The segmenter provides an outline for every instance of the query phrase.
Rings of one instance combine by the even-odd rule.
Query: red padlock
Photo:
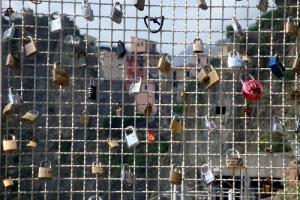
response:
[[[241,76],[246,74],[243,74],[245,73],[241,74],[239,78],[242,84],[243,84],[242,93],[245,98],[249,100],[256,100],[261,98],[263,92],[263,88],[260,82],[254,79],[252,75],[248,73],[249,77],[253,80],[248,80],[245,82],[244,83],[241,77]]]
[[[148,143],[154,143],[155,139],[154,130],[148,130]]]

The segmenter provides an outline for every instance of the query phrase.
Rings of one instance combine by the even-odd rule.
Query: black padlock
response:
[[[225,114],[226,110],[226,106],[219,101],[217,107],[216,108],[216,112],[214,112],[218,115],[222,114],[223,116]]]
[[[88,98],[92,100],[96,100],[96,86],[94,86],[94,80],[91,76],[90,78],[90,85],[88,89]]]
[[[126,51],[125,44],[120,40],[119,39],[117,48],[118,58],[122,59],[125,55],[126,53]]]

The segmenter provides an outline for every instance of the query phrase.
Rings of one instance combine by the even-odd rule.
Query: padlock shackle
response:
[[[120,2],[116,2],[112,5],[114,9],[118,4],[120,8],[121,13],[122,11],[122,4]]]
[[[14,93],[12,92],[16,93],[16,89],[13,87],[9,87],[9,93],[12,94]]]
[[[40,167],[47,167],[52,168],[51,163],[49,160],[44,160],[40,163]],[[43,164],[44,164],[44,165],[43,166]]]
[[[271,186],[271,180],[268,178],[262,180],[263,184],[270,186]]]
[[[80,55],[83,55],[85,58],[87,55],[87,53],[83,51],[82,51],[77,54],[77,58],[80,58]]]
[[[84,110],[81,114],[81,116],[89,116],[89,112],[86,110]]]
[[[92,163],[92,167],[93,167],[97,166],[102,167],[102,163],[99,161],[95,161]]]
[[[174,115],[172,119],[173,120],[175,120],[177,117],[179,120],[179,116],[178,115]]]
[[[209,115],[205,115],[205,118],[206,122],[210,122],[211,121],[211,117]]]
[[[201,174],[204,174],[205,172],[203,172],[203,168],[207,168],[208,170],[206,172],[211,171],[211,169],[209,165],[207,164],[203,164],[205,165],[202,165],[200,169],[201,169]]]
[[[42,2],[42,0],[32,0],[30,1],[34,4],[41,4]]]
[[[35,110],[32,110],[28,111],[29,113],[36,114],[38,116],[39,116],[39,112]]]
[[[198,38],[195,38],[193,42],[195,45],[195,41],[196,43],[198,40],[198,44],[204,44],[203,43],[201,39],[197,37]],[[199,42],[200,40],[200,43]]]
[[[121,109],[122,107],[122,103],[120,101],[117,105],[117,109]]]
[[[175,169],[177,169],[177,165],[178,166],[175,162],[173,165],[172,163],[171,170],[172,171],[176,172]]]
[[[58,15],[58,18],[55,19],[57,19],[61,18],[61,14],[60,13],[56,11],[57,12],[53,12],[50,16],[50,17],[49,21],[53,20],[51,19],[55,14]]]
[[[162,57],[166,62],[171,63],[171,58],[169,54],[168,53],[164,53]],[[166,57],[169,58],[169,61],[166,60]]]
[[[141,83],[142,79],[141,77],[136,77],[135,79],[135,83]],[[136,82],[136,80],[139,80],[139,82]]]
[[[25,38],[24,36],[23,42],[22,42],[24,46],[25,44],[24,45],[25,41],[26,40],[30,40],[30,42],[33,42],[33,38],[30,36],[26,36]]]
[[[54,64],[54,69],[58,69],[56,68],[59,66],[58,70],[59,69],[60,70],[64,69],[64,71],[66,71],[65,66],[64,68],[63,63],[62,65],[60,61],[56,61]]]
[[[13,55],[13,53],[17,53],[17,58],[21,57],[20,56],[20,52],[17,50],[19,49],[13,48],[11,49],[10,49],[9,53]]]
[[[248,74],[249,77],[253,80],[255,80],[253,76],[249,73],[242,73],[243,74],[240,74],[239,79],[243,85],[244,83],[244,82],[241,77],[243,76],[241,75],[245,75]]]
[[[277,116],[273,116],[273,118],[272,119],[274,123],[278,123],[282,125],[282,120]]]
[[[212,72],[213,69],[214,70],[213,66],[209,64],[205,65],[204,65],[203,69],[208,68],[210,68]]]
[[[90,85],[93,85],[94,87],[94,78],[92,77],[90,77]]]
[[[233,149],[228,149],[226,152],[226,158],[230,157],[228,155],[229,152],[236,152],[238,156],[238,158],[240,158],[240,154],[237,150]]]
[[[121,171],[123,175],[125,172],[127,166],[128,169],[129,174],[130,172],[130,166],[126,163],[124,163],[122,167],[122,171]]]
[[[235,57],[239,57],[239,53],[236,51],[232,51],[230,52],[229,53],[229,57],[233,57],[232,55],[233,53],[234,57]],[[236,55],[237,55],[238,56],[236,56]]]
[[[293,20],[293,24],[296,25],[296,19],[295,21],[293,16],[288,16],[287,19],[287,23],[290,23],[290,20]]]
[[[114,141],[112,138],[107,138],[106,142],[107,140],[107,142]]]
[[[251,55],[247,53],[249,52],[246,52],[242,55],[245,56],[249,56]]]
[[[37,142],[38,142],[38,139],[34,136],[32,137],[31,137],[30,141]]]
[[[12,134],[5,134],[3,139],[4,141],[8,141],[9,140],[9,136],[11,136],[12,139],[10,140],[16,140],[15,136]]]
[[[91,196],[88,200],[102,200],[102,198],[101,197],[97,195],[95,195]]]
[[[82,3],[83,7],[86,6],[90,7],[90,5],[88,1],[87,0],[83,0]]]
[[[127,128],[126,126],[124,133],[126,137],[127,135],[126,131],[127,133],[127,130],[131,130],[130,129],[134,132],[135,132],[135,130],[132,126],[128,126]]]

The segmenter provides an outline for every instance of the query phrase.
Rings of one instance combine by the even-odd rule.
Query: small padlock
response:
[[[246,52],[245,52],[242,57],[242,62],[245,64],[251,64],[252,62],[250,55]]]
[[[102,200],[102,198],[101,197],[97,195],[94,195],[88,198],[90,199],[87,200]]]
[[[31,0],[32,3],[36,4],[40,4],[44,1],[42,0]]]
[[[79,46],[81,39],[81,38],[77,36],[67,35],[64,41],[65,44],[70,46],[77,47]]]
[[[182,127],[182,124],[181,124],[174,119],[179,118],[179,117],[178,115],[174,115],[172,121],[171,119],[170,128],[171,130],[179,134],[181,133],[183,125]]]
[[[251,100],[257,100],[261,98],[263,92],[263,88],[261,83],[259,81],[255,80],[254,79],[252,75],[248,73],[248,76],[253,80],[247,80],[245,83],[242,79],[241,76],[246,74],[244,73],[242,73],[239,77],[240,80],[243,85],[242,90],[242,94],[246,99]]]
[[[40,165],[38,172],[38,179],[41,180],[51,180],[52,178],[52,169],[51,162],[47,160],[45,160],[41,162]]]
[[[36,148],[38,140],[34,135],[26,145],[28,147],[34,149]]]
[[[294,91],[291,93],[291,99],[294,100],[298,100],[300,96],[300,91],[296,91],[298,90]]]
[[[155,142],[155,137],[154,130],[148,130],[147,133],[147,137],[149,145],[150,144]]]
[[[152,104],[150,103],[149,102],[145,108],[144,112],[144,116],[148,117],[152,112]]]
[[[62,27],[62,25],[61,16],[59,12],[53,12],[50,17],[49,24],[50,28],[50,32],[55,33],[61,31]],[[58,18],[57,18],[53,20],[51,20],[52,18],[55,14],[58,15]]]
[[[118,24],[120,24],[122,21],[123,14],[122,11],[122,4],[119,2],[115,2],[112,6],[111,14],[110,16],[111,20]],[[119,5],[120,9],[121,10],[119,10],[115,7]]]
[[[258,0],[257,2],[257,6],[256,4],[257,9],[264,13],[267,12],[269,2],[267,1],[269,0]]]
[[[205,0],[197,0],[198,6],[200,8],[203,10],[207,10],[208,8],[207,4],[206,4]]]
[[[295,73],[300,74],[300,55],[299,53],[298,57],[295,58],[293,63],[292,68],[293,69]]]
[[[5,176],[3,179],[3,183],[6,189],[7,188],[12,188],[10,187],[14,186],[14,183],[10,176]]]
[[[241,26],[235,16],[234,18],[233,16],[232,21],[232,26],[235,32],[238,36],[243,36],[244,35],[243,30]]]
[[[220,114],[224,115],[226,111],[226,106],[222,103],[219,101],[217,107],[216,105],[216,110],[215,114],[220,115]]]
[[[202,53],[204,52],[204,48],[203,45],[204,47],[202,40],[199,38],[195,38],[193,42],[193,52],[196,53]]]
[[[13,8],[9,7],[8,7],[5,12],[4,15],[4,16],[9,17],[14,13]]]
[[[175,171],[175,168],[177,168],[177,164],[175,163],[174,163],[171,168],[169,175],[169,182],[176,185],[181,185],[182,181],[182,174],[178,172]]]
[[[101,162],[95,161],[92,163],[92,174],[100,174],[98,175],[103,174],[103,168]]]
[[[9,98],[9,103],[14,107],[22,107],[23,104],[21,96],[19,96],[15,88],[11,87],[9,89],[8,100]]]
[[[288,36],[293,37],[297,37],[298,35],[298,27],[296,23],[296,20],[293,18],[295,17],[289,16],[287,19],[285,32]],[[295,21],[292,23],[291,20]]]
[[[239,57],[239,53],[235,51],[231,51],[229,54],[228,59],[228,67],[231,68],[239,68],[243,67],[242,59]]]
[[[141,77],[136,77],[133,81],[131,85],[130,86],[129,91],[129,95],[131,96],[135,96],[139,94],[141,90],[141,84],[142,80]],[[138,79],[138,83],[137,81]]]
[[[13,39],[15,31],[14,24],[13,22],[11,26],[12,27],[7,28],[6,31],[5,30],[3,34],[2,41],[3,43],[7,42]]]
[[[243,161],[244,160],[240,157],[240,153],[237,150],[233,149],[228,149],[226,153],[226,163],[227,169],[238,170],[240,170],[244,168]],[[237,155],[235,154],[229,156],[228,153],[230,152],[237,153]]]
[[[36,45],[31,36],[26,36],[23,40],[23,45],[25,49],[25,54],[27,58],[35,56],[38,52],[37,47],[36,49]],[[25,40],[28,40],[29,38],[30,42],[26,44],[25,45]]]
[[[198,80],[201,82],[205,83],[209,80],[209,76],[208,75],[211,70],[209,69],[211,68],[205,67],[200,66],[200,68],[199,66],[200,70],[197,75]]]
[[[131,172],[130,168],[128,164],[124,163],[122,167],[121,174],[121,182],[126,185],[130,186],[132,185],[134,181],[134,177],[132,173]],[[125,169],[128,168],[128,170]]]
[[[264,193],[270,193],[271,191],[271,180],[268,178],[267,178],[263,180],[263,184],[262,191]]]
[[[122,59],[126,54],[127,50],[126,52],[125,44],[120,40],[118,42],[117,49],[118,59]]]
[[[276,55],[270,59],[269,66],[270,67],[272,72],[276,78],[281,78],[283,77],[285,72],[285,68],[281,62],[278,57],[278,54],[274,54]]]
[[[212,119],[207,115],[205,115],[205,124],[209,134],[216,134],[220,133],[217,127]]]
[[[170,58],[169,54],[165,53],[160,59],[158,63],[158,67],[157,67],[162,73],[167,74],[170,72],[171,66],[171,56]],[[169,61],[166,60],[167,57]]]
[[[129,149],[130,148],[137,146],[140,142],[136,133],[133,127],[131,126],[127,126],[129,127],[125,128],[124,132],[124,136],[126,143]],[[131,128],[132,132],[133,133],[127,134],[127,130],[130,130]]]
[[[182,90],[180,94],[181,97],[183,101],[186,101],[187,99],[187,94],[185,90]]]
[[[57,62],[54,63],[54,67],[52,71],[53,78],[53,82],[58,85],[65,87],[68,87],[69,85],[69,75],[68,75],[65,67],[64,66],[64,65],[57,61]]]
[[[89,114],[87,110],[85,110],[81,113],[80,118],[80,123],[83,124],[88,124],[89,122]]]
[[[112,149],[116,149],[120,146],[119,145],[116,141],[111,138],[107,138],[107,142],[111,148]]]
[[[283,136],[285,135],[284,131],[284,127],[282,122],[277,116],[273,116],[272,122],[273,120],[272,127],[272,133],[273,133],[279,136]]]
[[[34,124],[38,118],[39,114],[39,112],[35,110],[31,110],[29,111],[28,111],[25,115],[21,117],[21,122],[23,123]]]
[[[134,5],[138,10],[143,11],[144,10],[145,0],[134,0]]]
[[[77,60],[76,64],[77,68],[83,68],[87,67],[87,61],[86,56],[87,58],[87,53],[85,52],[79,52],[77,56]]]
[[[201,166],[201,178],[203,182],[206,187],[212,184],[212,182],[216,181],[215,180],[215,177],[211,169],[208,164],[205,164]],[[207,168],[207,171],[205,172],[203,172],[203,168]]]
[[[12,134],[6,134],[6,136],[5,134],[2,142],[3,146],[3,151],[6,153],[16,153],[17,151],[17,142],[15,136]],[[12,138],[10,139],[9,140],[9,135]]]
[[[242,111],[245,118],[248,117],[250,117],[250,109],[249,104],[246,104],[243,109],[243,111]]]
[[[120,101],[117,106],[117,108],[116,113],[118,117],[121,117],[122,115],[122,105]]]
[[[14,48],[12,48],[7,56],[6,62],[6,66],[12,69],[13,70],[18,70],[20,68],[21,62],[20,58],[20,54],[18,50]]]
[[[92,77],[90,77],[90,85],[88,89],[88,99],[95,100],[96,100],[97,92],[96,86],[94,84],[94,78]]]
[[[13,111],[13,107],[11,103],[7,103],[9,104],[6,104],[3,110],[3,115],[6,116],[11,115]]]
[[[93,21],[94,19],[93,11],[90,6],[89,2],[87,0],[83,0],[82,3],[82,14],[85,19],[89,21]]]
[[[297,121],[296,119],[294,131],[296,133],[300,133],[300,116]]]
[[[208,78],[209,77],[207,81],[205,82],[204,82],[206,86],[206,89],[210,89],[216,85],[218,82],[219,84],[220,79],[218,75],[216,70],[214,69],[212,65],[205,65],[204,68],[208,68],[208,70],[210,70],[208,74]]]

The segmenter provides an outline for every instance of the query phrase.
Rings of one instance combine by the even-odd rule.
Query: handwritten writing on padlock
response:
[[[39,112],[35,110],[31,110],[29,111],[28,111],[25,115],[21,117],[21,122],[23,123],[34,124],[38,118],[39,114]]]
[[[205,164],[201,166],[201,177],[203,182],[205,186],[207,186],[211,185],[211,183],[215,181],[215,177],[211,169],[208,164]],[[205,173],[204,170],[204,169],[206,169]]]
[[[121,182],[126,185],[130,186],[132,185],[134,181],[134,177],[132,173],[131,172],[130,168],[128,164],[124,163],[122,166],[121,175]]]
[[[239,68],[243,67],[242,59],[239,57],[239,53],[235,51],[231,51],[229,54],[228,59],[228,67],[231,68]]]
[[[296,19],[295,21],[294,17],[290,16],[287,19],[285,32],[288,36],[293,37],[297,37],[298,35],[298,27],[296,23]],[[290,21],[294,20],[293,21],[293,22]]]
[[[253,80],[247,80],[245,83],[242,79],[242,75],[245,75],[245,73],[242,73],[239,77],[240,80],[243,85],[242,90],[242,94],[246,99],[251,100],[257,100],[261,98],[263,92],[263,88],[260,82],[254,79],[252,75],[248,73],[248,76]]]
[[[167,74],[170,72],[171,66],[171,56],[170,58],[169,54],[163,54],[163,55],[160,59],[158,63],[158,68],[162,73]],[[168,59],[168,60],[166,59],[167,57]]]
[[[233,149],[228,149],[226,153],[226,163],[227,169],[238,170],[243,169],[244,167],[242,157],[241,159],[240,154],[237,150]],[[233,155],[229,155],[229,153],[234,153]]]
[[[92,164],[92,174],[103,174],[103,168],[101,162],[97,161],[94,161]]]
[[[282,120],[278,117],[277,116],[273,116],[272,123],[272,133],[273,133],[279,136],[283,136],[285,134],[284,132],[284,128]]]
[[[169,175],[169,182],[176,185],[181,185],[182,179],[182,174],[176,171],[175,171],[177,167],[177,165],[175,162],[171,167],[171,169]]]
[[[171,121],[170,125],[170,129],[175,132],[179,134],[181,133],[182,129],[183,126],[177,121],[176,122],[176,118],[180,118],[179,117],[178,115],[174,115]]]
[[[141,84],[142,80],[141,77],[136,77],[133,81],[129,89],[129,95],[131,96],[138,95],[140,93],[141,89]]]
[[[112,6],[111,14],[110,16],[111,20],[118,24],[120,24],[122,21],[123,16],[122,9],[122,4],[119,2],[115,2]],[[120,8],[120,10],[117,9],[116,6],[119,6]]]
[[[216,134],[220,133],[217,127],[212,119],[207,115],[205,115],[205,124],[208,131],[208,133]]]
[[[89,21],[93,21],[94,19],[93,11],[90,6],[89,2],[87,0],[83,0],[82,3],[82,14],[85,19]]]
[[[134,128],[131,126],[129,126],[125,128],[124,133],[125,140],[128,147],[129,148],[131,148],[138,145],[140,142]],[[132,130],[131,131],[128,135],[127,132],[128,130]]]
[[[285,72],[285,68],[280,60],[279,61],[278,54],[274,54],[276,55],[270,59],[269,66],[270,67],[273,74],[276,78],[282,78],[284,76]]]
[[[45,160],[41,162],[40,165],[38,173],[38,176],[39,180],[51,180],[52,178],[52,166],[50,161],[46,160]]]
[[[90,199],[87,200],[102,200],[102,198],[101,197],[97,195],[94,195],[88,198]]]
[[[57,32],[61,31],[62,27],[62,25],[61,16],[59,12],[53,12],[50,17],[49,23],[50,27],[50,32],[56,33]],[[53,20],[50,19],[56,14],[57,16],[58,14],[58,18],[57,18]]]
[[[115,140],[111,138],[107,138],[107,142],[111,149],[116,149],[120,146],[119,145]]]
[[[2,142],[3,146],[3,149],[4,153],[13,153],[17,152],[17,142],[15,136],[12,134],[5,134]]]

